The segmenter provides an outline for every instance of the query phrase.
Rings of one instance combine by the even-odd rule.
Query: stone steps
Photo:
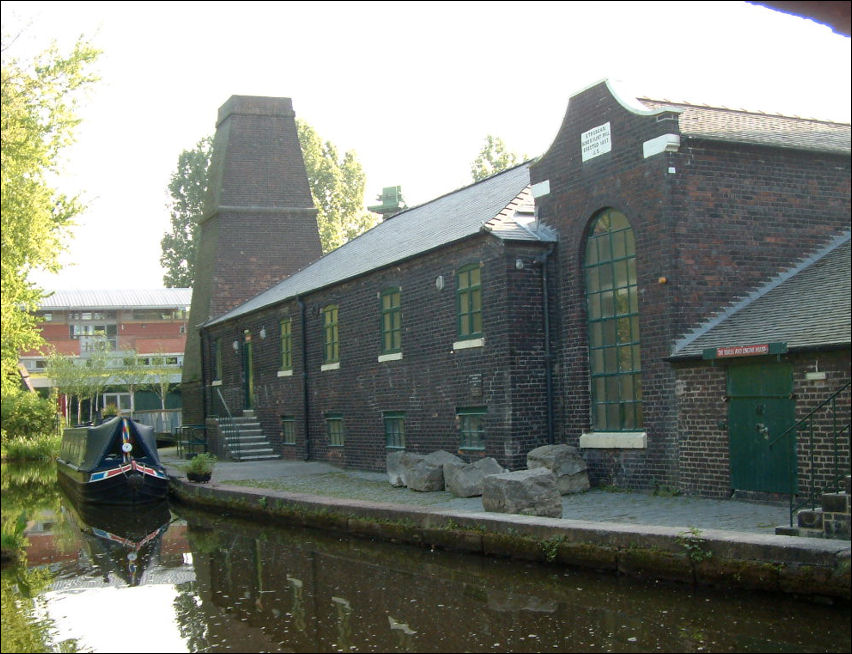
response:
[[[259,422],[254,415],[254,411],[245,411],[243,416],[234,417],[230,420],[231,424],[225,423],[219,426],[227,448],[232,458],[240,461],[277,459],[281,456],[275,452],[265,435]]]
[[[844,491],[822,494],[820,501],[820,508],[804,509],[797,513],[796,526],[792,527],[776,527],[775,534],[784,535],[850,540],[850,507],[852,500],[850,493],[850,476],[846,476],[844,481],[845,487]]]

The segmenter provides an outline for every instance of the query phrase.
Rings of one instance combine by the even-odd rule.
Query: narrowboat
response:
[[[74,502],[88,502],[119,505],[131,505],[162,501],[166,499],[168,490],[168,478],[164,467],[159,459],[153,427],[119,416],[93,426],[76,427],[65,429],[57,462],[59,483]]]

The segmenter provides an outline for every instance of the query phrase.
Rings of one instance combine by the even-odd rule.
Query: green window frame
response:
[[[638,292],[634,232],[624,213],[610,208],[598,213],[592,221],[587,239],[584,264],[589,346],[589,364],[591,387],[591,426],[594,431],[635,431],[643,427]]]
[[[296,443],[295,429],[296,423],[295,417],[291,416],[281,416],[281,421],[282,443],[285,445],[295,445]]]
[[[401,289],[397,287],[383,289],[380,295],[380,303],[381,321],[380,325],[381,335],[381,354],[389,354],[401,352]]]
[[[339,336],[338,309],[337,305],[330,305],[322,308],[323,324],[323,363],[327,364],[339,362]]]
[[[325,415],[326,425],[326,431],[329,447],[344,447],[344,441],[343,418],[342,414],[337,414],[331,413]]]
[[[220,338],[216,338],[214,341],[214,380],[222,380],[222,343]]]
[[[457,328],[457,334],[460,339],[470,339],[482,337],[482,293],[481,266],[478,262],[461,267],[456,274]]]
[[[292,322],[289,317],[280,321],[279,325],[281,356],[281,371],[292,370]]]
[[[487,413],[487,407],[469,407],[465,408],[457,408],[456,415],[460,436],[460,449],[465,450],[485,450],[485,442],[484,419]]]
[[[387,449],[405,449],[405,412],[384,412],[383,417],[384,429]]]

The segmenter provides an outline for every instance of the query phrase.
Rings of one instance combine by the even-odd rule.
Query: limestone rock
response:
[[[444,490],[444,465],[464,465],[464,460],[442,449],[424,456],[406,469],[406,483],[409,489],[417,491],[426,492]]]
[[[445,488],[458,497],[470,497],[482,495],[483,489],[483,478],[488,475],[507,472],[494,458],[488,457],[476,461],[470,464],[460,466],[453,463],[446,463],[443,468]]]
[[[532,450],[527,455],[527,465],[529,469],[543,467],[548,469],[556,475],[559,491],[562,495],[587,491],[590,487],[587,469],[587,465],[577,448],[565,444],[543,445]]]
[[[402,487],[407,485],[407,471],[426,456],[424,455],[411,453],[403,450],[397,450],[388,454],[386,458],[386,468],[390,483],[393,487]]]
[[[485,511],[552,517],[562,517],[562,502],[556,481],[556,476],[547,468],[540,467],[532,469],[484,476],[482,502]]]

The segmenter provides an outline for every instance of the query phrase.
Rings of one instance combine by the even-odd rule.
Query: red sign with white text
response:
[[[720,347],[716,348],[716,358],[732,357],[749,356],[764,355],[769,353],[769,344],[758,344],[756,345],[736,346]]]

